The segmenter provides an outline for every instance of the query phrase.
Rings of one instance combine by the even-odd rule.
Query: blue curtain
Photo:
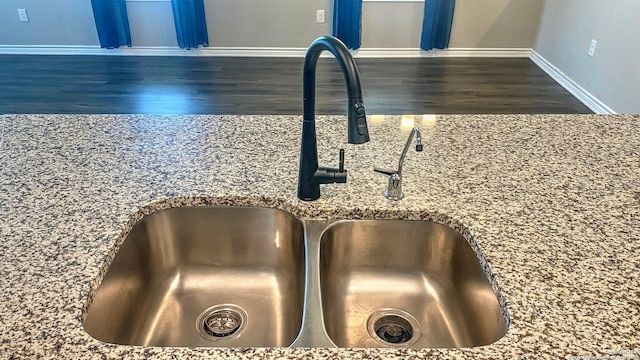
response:
[[[451,33],[455,4],[455,0],[425,0],[424,16],[421,43],[420,47],[424,50],[430,50],[434,48],[443,49],[448,48]]]
[[[358,49],[361,45],[361,28],[362,6],[362,0],[334,0],[333,21],[333,35],[342,41],[350,49]]]
[[[203,0],[172,0],[172,6],[178,43],[180,48],[187,49],[196,48],[200,45],[204,46],[208,46],[208,36],[206,24],[204,4]]]
[[[131,47],[131,41],[130,32],[125,0],[91,0],[96,26],[101,46],[108,49],[117,48],[121,45],[126,45]]]

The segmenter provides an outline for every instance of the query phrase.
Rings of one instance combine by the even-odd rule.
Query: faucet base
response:
[[[300,183],[298,187],[298,191],[297,196],[300,200],[307,201],[312,201],[316,200],[320,198],[320,189],[318,184],[304,184]]]
[[[319,167],[312,177],[313,183],[305,182],[299,183],[298,192],[298,198],[305,201],[310,201],[317,200],[320,196],[320,184],[343,183],[347,183],[347,170],[342,170],[325,167]]]
[[[404,198],[404,194],[403,193],[395,194],[390,194],[386,189],[383,193],[383,196],[389,200],[394,201],[398,201],[403,199]]]
[[[402,180],[401,176],[396,172],[394,172],[389,175],[388,185],[386,189],[383,193],[383,196],[388,199],[394,201],[402,200],[404,197],[402,190]]]

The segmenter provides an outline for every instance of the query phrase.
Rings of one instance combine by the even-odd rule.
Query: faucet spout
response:
[[[416,151],[419,152],[423,151],[423,146],[420,132],[418,128],[414,127],[411,132],[403,149],[399,162],[397,174],[401,176],[402,174],[402,170],[405,158],[409,147],[415,135],[416,143]]]
[[[320,198],[320,184],[339,182],[346,182],[346,170],[319,167],[317,155],[317,144],[315,124],[315,106],[316,74],[317,64],[321,54],[325,51],[331,52],[340,65],[345,81],[348,100],[348,142],[354,144],[362,144],[369,141],[369,136],[366,119],[366,114],[362,98],[362,94],[358,70],[354,60],[349,51],[343,43],[335,37],[324,36],[315,40],[308,49],[305,58],[303,68],[303,122],[298,187],[298,199],[310,201]]]

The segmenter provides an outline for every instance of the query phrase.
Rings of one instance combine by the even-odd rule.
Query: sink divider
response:
[[[306,263],[306,279],[305,298],[301,330],[297,338],[290,346],[297,348],[323,347],[330,348],[337,348],[338,346],[333,343],[326,332],[324,325],[321,298],[319,265],[320,257],[320,242],[323,232],[332,224],[341,220],[318,220],[314,219],[306,220],[303,219]]]

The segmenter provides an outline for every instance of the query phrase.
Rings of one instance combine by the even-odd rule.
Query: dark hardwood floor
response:
[[[301,86],[302,59],[292,58],[163,57],[76,56],[0,55],[0,113],[68,113],[241,114],[300,114],[302,110]],[[356,59],[361,77],[365,105],[369,114],[476,113],[591,113],[591,111],[560,86],[528,59],[474,58],[417,58],[413,59]],[[346,114],[344,82],[336,61],[327,58],[320,61],[317,78],[317,114]]]

